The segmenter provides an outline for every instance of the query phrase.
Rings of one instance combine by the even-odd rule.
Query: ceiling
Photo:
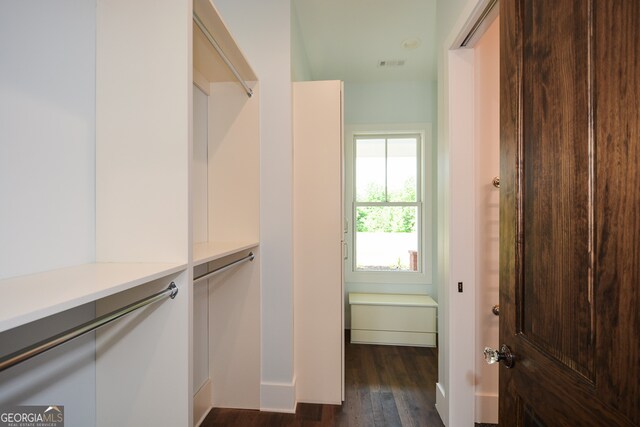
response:
[[[313,80],[330,80],[335,79],[353,82],[413,81],[435,81],[436,72],[435,51],[435,16],[436,0],[293,0],[295,12],[298,18],[302,42],[305,48]],[[379,61],[405,61],[403,66],[389,67],[379,67]],[[420,45],[412,49],[403,48],[403,40],[420,39]]]

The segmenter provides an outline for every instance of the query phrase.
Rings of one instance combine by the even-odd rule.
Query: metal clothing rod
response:
[[[27,360],[78,337],[114,321],[136,310],[161,300],[167,297],[174,299],[178,292],[178,288],[173,281],[168,288],[162,291],[128,305],[122,308],[106,314],[47,339],[43,340],[25,348],[8,355],[0,359],[0,372]]]
[[[193,282],[194,284],[200,281],[227,270],[237,265],[249,261],[253,261],[255,258],[255,256],[251,251],[247,256],[216,269],[203,275],[194,278]]]
[[[250,97],[252,97],[253,93],[252,89],[248,86],[235,67],[227,57],[224,53],[222,49],[210,33],[206,27],[197,14],[193,11],[193,20],[203,33],[210,43],[215,49],[233,74],[243,87],[246,93]]]

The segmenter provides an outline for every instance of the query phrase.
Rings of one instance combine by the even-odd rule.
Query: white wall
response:
[[[0,2],[0,144],[0,279],[91,262],[95,259],[95,61],[96,1],[61,0],[54,2],[42,0],[25,2]],[[0,407],[21,404],[64,404],[67,426],[95,426],[95,342],[93,333],[81,338],[0,374]],[[65,329],[93,318],[95,310],[93,303],[3,333],[0,337],[0,356]]]
[[[292,275],[292,156],[291,45],[291,8],[290,0],[265,1],[261,0],[213,0],[216,6],[232,34],[257,74],[260,81],[261,151],[261,221],[260,225],[261,263],[261,323],[262,327],[261,408],[293,412],[295,401],[295,387],[293,373],[293,298]]]
[[[292,81],[308,81],[313,80],[303,39],[294,0],[291,0],[291,65]]]
[[[376,124],[383,123],[388,124],[411,123],[432,123],[435,118],[434,92],[435,90],[434,83],[418,81],[414,82],[347,82],[345,84],[345,111],[344,116],[345,126],[356,124]]]

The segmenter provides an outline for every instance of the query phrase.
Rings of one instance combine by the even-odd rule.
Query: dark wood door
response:
[[[501,343],[508,345],[516,358],[513,368],[500,367],[500,426],[640,426],[640,0],[501,0],[501,232],[500,327]]]

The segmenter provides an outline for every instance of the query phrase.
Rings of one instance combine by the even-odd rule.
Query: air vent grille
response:
[[[406,61],[404,59],[400,60],[382,60],[378,61],[378,67],[382,67],[386,68],[393,67],[399,67],[404,66]]]

